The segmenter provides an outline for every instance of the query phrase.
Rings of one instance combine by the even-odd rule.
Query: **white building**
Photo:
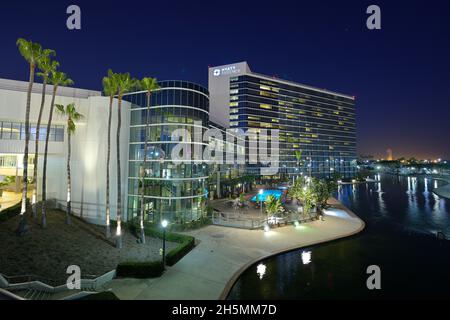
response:
[[[73,212],[94,223],[103,223],[105,215],[107,132],[108,120],[109,97],[101,97],[101,92],[74,88],[62,87],[58,89],[55,103],[65,105],[74,102],[77,110],[84,115],[84,119],[77,124],[77,130],[72,139],[72,155],[71,159],[72,177],[72,204]],[[24,124],[28,82],[0,79],[0,176],[22,176],[22,170],[25,134]],[[47,181],[47,199],[54,199],[64,208],[67,195],[66,178],[67,136],[65,120],[55,113],[52,122],[51,140],[49,146]],[[123,208],[127,208],[128,144],[129,140],[130,104],[123,100],[122,107],[121,152],[121,165]],[[117,110],[117,100],[113,106],[111,141],[111,164],[110,168],[111,196],[111,217],[115,220],[117,195],[116,148]],[[47,125],[53,87],[47,85],[45,108],[42,119],[39,149],[38,193],[40,200],[41,194],[43,155],[45,140],[45,129]],[[33,128],[36,125],[41,102],[42,84],[35,83],[32,90],[30,120],[31,128],[31,138],[29,146],[30,155],[34,157],[35,149],[35,137]],[[29,167],[29,177],[33,176],[33,167],[32,162]]]

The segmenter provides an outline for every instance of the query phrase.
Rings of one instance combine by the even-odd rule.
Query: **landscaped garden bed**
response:
[[[66,272],[68,265],[78,265],[81,269],[82,278],[89,278],[101,275],[116,268],[121,263],[149,263],[161,261],[160,248],[162,248],[162,239],[155,235],[156,232],[147,232],[146,244],[139,244],[136,237],[131,232],[125,232],[123,239],[123,249],[117,249],[114,245],[113,239],[105,239],[104,234],[104,227],[92,225],[77,218],[72,218],[72,225],[65,225],[65,213],[57,210],[49,210],[47,218],[47,229],[42,229],[39,222],[35,222],[32,218],[28,218],[29,230],[27,234],[21,237],[17,236],[15,232],[19,223],[20,217],[16,214],[8,214],[9,219],[0,223],[0,273],[10,276],[25,275],[31,275],[38,280],[44,281],[51,285],[64,284],[68,276]],[[187,247],[192,248],[186,237],[181,235],[172,235],[168,233],[166,240],[167,263],[175,261],[171,256],[178,257],[181,250],[184,254]]]

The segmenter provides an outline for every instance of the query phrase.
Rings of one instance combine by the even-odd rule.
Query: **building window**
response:
[[[18,122],[0,121],[0,139],[7,140],[25,140],[25,123]],[[60,142],[64,141],[64,126],[58,125],[52,125],[50,131],[49,141],[56,141]],[[40,127],[39,140],[43,142],[46,138],[47,125],[43,123]],[[30,124],[29,128],[30,136],[30,140],[36,140],[36,124]]]

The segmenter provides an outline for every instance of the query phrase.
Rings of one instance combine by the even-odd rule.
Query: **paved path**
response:
[[[19,202],[20,202],[22,194],[20,193],[13,192],[7,191],[3,191],[3,194],[1,198],[0,196],[0,211],[4,210],[12,206],[13,206]],[[31,194],[30,192],[29,195]]]
[[[447,184],[441,187],[434,189],[433,192],[439,196],[448,199],[450,199],[450,178],[443,178],[441,179],[447,182]]]
[[[303,224],[297,228],[290,226],[278,228],[266,233],[261,230],[247,230],[215,226],[209,226],[189,233],[197,238],[200,242],[194,249],[174,266],[169,268],[162,277],[154,279],[115,279],[107,285],[120,299],[222,299],[231,287],[239,273],[258,260],[276,253],[314,244],[333,240],[360,232],[364,227],[364,222],[334,199],[333,201],[335,209],[330,209],[325,216],[325,221],[316,221]]]

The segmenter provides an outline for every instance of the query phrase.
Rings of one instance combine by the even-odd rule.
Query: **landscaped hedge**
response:
[[[21,202],[20,202],[15,205],[6,209],[2,210],[0,213],[0,223],[5,221],[19,214],[21,210]]]
[[[186,235],[187,239],[181,243],[176,247],[168,252],[166,255],[166,261],[167,265],[171,266],[175,264],[176,263],[188,253],[195,245],[195,238]]]
[[[163,266],[162,261],[140,262],[134,262],[131,261],[127,262],[119,263],[116,269],[116,275],[119,277],[149,278],[161,276],[164,270]]]
[[[180,244],[173,249],[167,252],[166,257],[166,261],[167,265],[172,266],[177,262],[193,248],[195,244],[195,238],[191,236],[170,232],[166,232],[166,240],[170,242],[175,242]],[[145,235],[155,237],[162,239],[163,237],[163,231],[151,226],[145,226]]]
[[[130,261],[121,263],[117,266],[116,271],[118,277],[148,278],[161,276],[164,271],[164,267],[161,260],[156,261],[142,262],[136,262]],[[178,243],[176,247],[166,253],[166,264],[170,266],[174,265],[177,262],[195,246],[195,238],[191,236],[166,231],[166,241]],[[148,236],[163,239],[163,231],[154,225],[149,225],[145,226],[145,235]],[[137,234],[138,232],[138,225],[132,222],[124,224],[132,233]]]

